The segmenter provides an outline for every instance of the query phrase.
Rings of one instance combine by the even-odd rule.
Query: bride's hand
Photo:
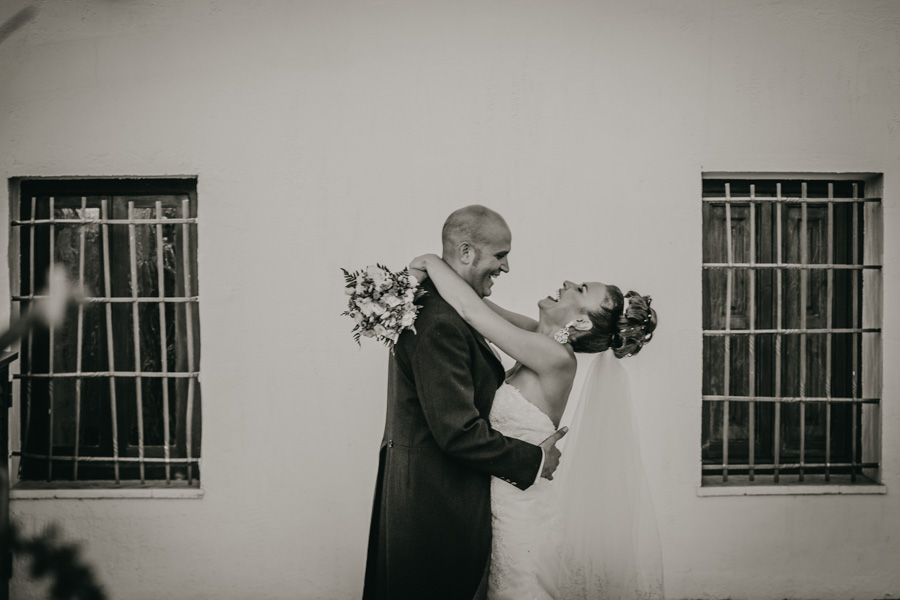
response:
[[[410,263],[408,268],[410,275],[414,276],[420,283],[428,278],[427,267],[428,261],[436,259],[440,260],[440,258],[433,254],[426,254],[414,258]]]
[[[423,271],[427,272],[427,262],[429,255],[427,254],[418,256],[410,261],[409,266],[410,270],[416,270]]]

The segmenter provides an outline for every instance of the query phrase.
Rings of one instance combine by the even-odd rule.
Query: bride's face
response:
[[[557,293],[540,300],[538,304],[540,310],[552,323],[563,325],[573,319],[583,315],[589,311],[596,311],[607,298],[608,292],[606,284],[599,282],[588,282],[577,284],[570,281],[565,281]]]

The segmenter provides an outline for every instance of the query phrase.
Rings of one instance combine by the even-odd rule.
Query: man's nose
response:
[[[501,263],[500,268],[501,271],[508,273],[510,269],[509,266],[509,262],[507,257],[504,257]]]

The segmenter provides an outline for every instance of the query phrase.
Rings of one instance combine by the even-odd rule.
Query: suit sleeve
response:
[[[539,477],[543,456],[542,448],[517,439],[506,437],[492,428],[477,410],[474,400],[474,384],[470,367],[470,334],[463,330],[463,324],[448,320],[437,320],[427,330],[419,333],[419,340],[411,361],[418,394],[428,426],[442,451],[454,459],[474,469],[503,479],[523,490],[531,486]]]

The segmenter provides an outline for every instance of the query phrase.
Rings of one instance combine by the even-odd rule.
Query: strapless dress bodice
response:
[[[535,405],[528,401],[517,387],[505,382],[497,390],[490,415],[490,420],[492,427],[508,437],[516,438],[534,444],[539,444],[557,430],[550,418]]]

